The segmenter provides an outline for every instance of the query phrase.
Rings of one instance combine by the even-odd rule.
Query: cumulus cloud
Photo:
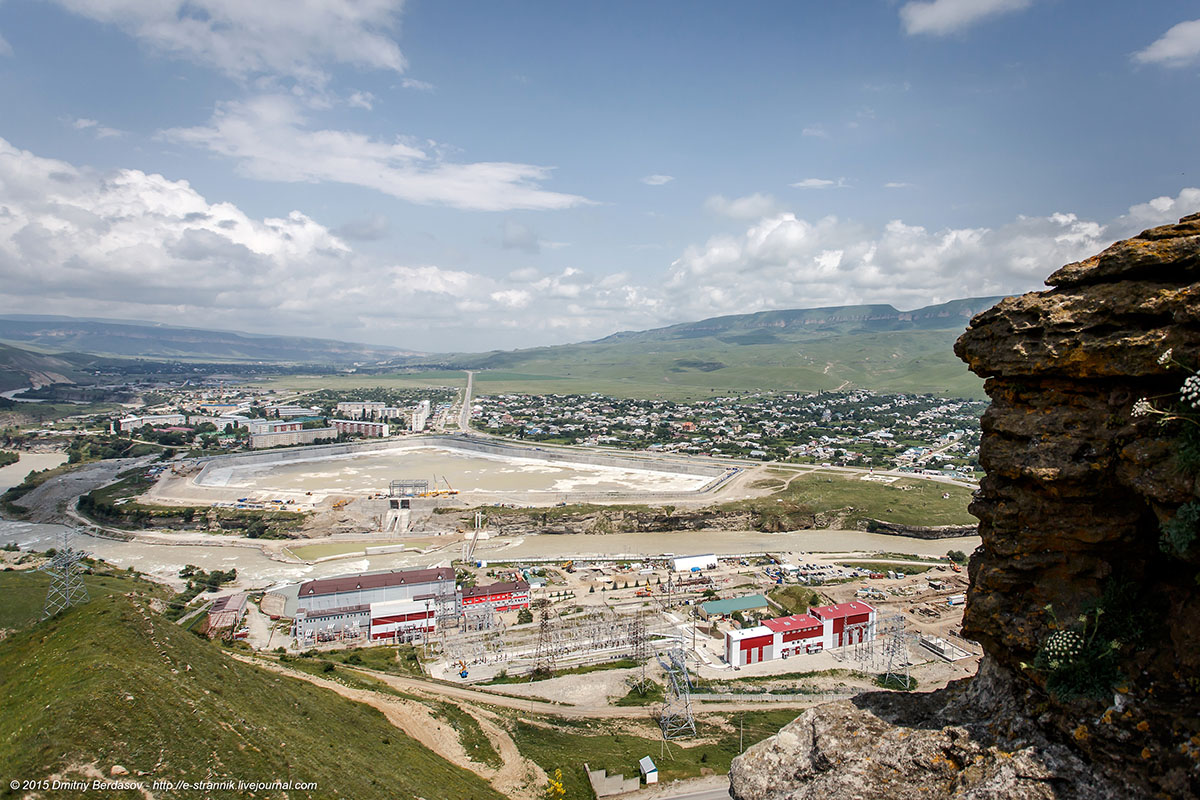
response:
[[[742,234],[714,236],[702,245],[689,247],[671,264],[664,287],[673,302],[672,317],[677,320],[770,309],[881,302],[908,308],[970,296],[1016,293],[1037,289],[1047,275],[1061,265],[1089,256],[1116,240],[1152,226],[1168,223],[1200,207],[1200,189],[1188,188],[1175,197],[1162,197],[1132,207],[1126,214],[1102,224],[1067,212],[1041,217],[1022,217],[999,227],[933,229],[896,220],[877,228],[831,216],[809,221],[787,212],[774,213],[750,225]]]
[[[0,310],[159,320],[168,323],[369,341],[427,350],[476,350],[598,338],[617,330],[646,328],[716,315],[771,309],[877,302],[910,308],[964,296],[1014,293],[1037,288],[1056,267],[1094,253],[1115,240],[1200,209],[1200,188],[1134,205],[1118,218],[1103,222],[1068,213],[1018,218],[998,227],[934,228],[898,219],[879,226],[832,216],[810,220],[776,208],[746,224],[740,233],[716,236],[686,249],[657,276],[646,269],[597,276],[567,265],[545,270],[526,267],[501,276],[425,263],[400,263],[356,252],[348,242],[386,230],[386,220],[371,218],[332,231],[300,211],[258,219],[229,203],[206,199],[186,182],[135,170],[98,172],[20,150],[0,140]],[[748,211],[762,199],[752,195],[722,203]]]
[[[112,138],[124,135],[124,131],[101,125],[97,120],[86,118],[77,118],[70,121],[70,126],[77,130],[91,130],[97,138]]]
[[[371,92],[363,91],[354,91],[346,101],[348,106],[368,110],[373,110],[374,96]]]
[[[705,203],[705,208],[712,213],[740,220],[760,218],[774,212],[776,208],[775,198],[770,195],[758,193],[748,195],[730,200],[719,194],[709,197]]]
[[[894,189],[903,188],[909,188],[913,186],[913,184],[907,182],[897,181],[889,181],[884,184],[884,188]]]
[[[301,107],[290,95],[261,95],[248,101],[220,103],[208,125],[165,130],[162,135],[172,141],[199,147],[234,160],[241,174],[262,180],[288,182],[337,182],[365,187],[417,204],[443,205],[473,210],[562,209],[588,202],[583,197],[546,190],[539,185],[551,177],[550,167],[506,162],[455,163],[445,159],[438,144],[399,138],[388,142],[350,131],[311,129]]]
[[[830,135],[824,127],[819,125],[804,127],[802,130],[802,135],[808,137],[825,138],[829,138]]]
[[[914,0],[901,7],[900,14],[906,34],[926,34],[940,36],[958,32],[988,18],[1025,9],[1031,5],[1032,0]]]
[[[642,178],[641,182],[651,186],[659,186],[664,185],[674,180],[673,176],[661,174],[652,174]]]
[[[1200,60],[1200,19],[1178,23],[1170,28],[1164,35],[1144,49],[1135,53],[1132,58],[1139,63],[1151,63],[1169,67],[1183,67]]]
[[[258,76],[287,77],[308,85],[321,86],[330,78],[323,65],[330,62],[401,73],[406,69],[406,60],[392,37],[398,28],[402,2],[398,0],[324,0],[320,2],[296,2],[292,0],[255,0],[249,3],[226,0],[55,0],[59,5],[78,15],[119,28],[160,54],[189,60],[242,80]]]

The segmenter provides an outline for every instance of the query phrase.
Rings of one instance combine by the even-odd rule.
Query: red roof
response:
[[[455,570],[448,568],[431,569],[370,573],[314,580],[301,584],[299,591],[300,597],[331,594],[359,589],[372,589],[388,586],[430,583],[436,581],[453,581],[455,577]]]
[[[810,613],[823,619],[833,619],[870,613],[874,611],[873,607],[861,602],[855,601],[852,602],[820,607],[810,608]]]
[[[823,627],[823,623],[808,614],[800,614],[790,616],[765,620],[760,623],[776,633],[798,630],[804,630]]]
[[[513,593],[516,592],[527,592],[529,589],[529,584],[524,580],[513,582],[500,582],[489,585],[464,588],[461,593],[464,599],[482,596],[488,596]]]

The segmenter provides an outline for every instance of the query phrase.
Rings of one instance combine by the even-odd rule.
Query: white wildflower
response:
[[[1186,379],[1181,389],[1181,398],[1195,408],[1200,408],[1200,374],[1193,374]]]
[[[1134,417],[1140,417],[1147,416],[1153,413],[1155,410],[1152,404],[1145,398],[1140,398],[1134,405],[1131,414]]]
[[[1161,354],[1157,360],[1158,365],[1163,366],[1167,365],[1171,361],[1173,353],[1173,348],[1169,348]]]

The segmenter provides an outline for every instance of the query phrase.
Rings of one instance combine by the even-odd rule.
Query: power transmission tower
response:
[[[65,530],[61,533],[60,545],[52,559],[37,569],[50,575],[51,580],[46,597],[43,615],[43,619],[53,616],[75,604],[84,603],[89,600],[89,595],[78,570],[78,564],[87,554],[70,548],[70,530]]]
[[[665,660],[661,656],[657,658],[666,673],[668,685],[660,719],[664,740],[672,740],[697,736],[690,698],[691,685],[685,662],[685,654],[681,641],[668,652]]]
[[[908,650],[908,643],[914,637],[905,631],[903,617],[898,615],[883,620],[883,645],[886,667],[883,677],[883,685],[889,685],[893,678],[897,685],[906,690],[911,688],[910,669],[910,656]]]
[[[551,676],[555,669],[558,643],[556,627],[553,622],[553,611],[547,606],[542,609],[535,661],[534,674]]]
[[[643,612],[639,610],[633,623],[631,629],[630,655],[640,667],[640,674],[636,684],[636,688],[640,695],[645,695],[649,684],[647,676],[647,663],[649,659],[649,652],[646,623]]]

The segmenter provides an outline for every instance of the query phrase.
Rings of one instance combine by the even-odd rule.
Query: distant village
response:
[[[931,395],[889,394],[860,391],[807,394],[762,392],[690,402],[612,398],[600,395],[501,395],[476,398],[473,407],[473,426],[489,432],[538,441],[724,457],[917,470],[969,476],[978,468],[979,418],[987,404],[979,400],[949,400]]]

